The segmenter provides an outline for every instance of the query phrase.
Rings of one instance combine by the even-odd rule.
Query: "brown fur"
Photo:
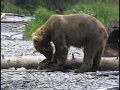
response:
[[[99,65],[101,58],[102,53],[105,46],[108,35],[104,26],[96,19],[86,14],[73,14],[69,15],[54,15],[50,17],[47,21],[42,27],[38,28],[38,30],[34,32],[32,36],[34,44],[35,47],[37,51],[44,54],[46,58],[46,61],[50,61],[50,64],[55,62],[57,63],[56,67],[54,67],[52,71],[61,70],[63,69],[65,62],[65,61],[67,57],[68,49],[70,46],[74,46],[80,48],[80,47],[84,47],[84,58],[82,66],[81,65],[80,69],[76,70],[76,72],[84,72],[92,70],[95,71]],[[51,44],[50,45],[51,40],[54,43],[56,51],[53,55],[53,50]]]

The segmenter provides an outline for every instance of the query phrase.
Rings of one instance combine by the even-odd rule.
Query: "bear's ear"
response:
[[[34,41],[38,41],[38,39],[39,39],[37,35],[36,36],[34,32],[32,35],[32,40]]]
[[[38,42],[43,40],[44,39],[40,36],[36,35],[35,36],[33,32],[32,39],[32,40]]]
[[[35,41],[39,41],[39,37],[37,36],[32,36],[32,40]]]

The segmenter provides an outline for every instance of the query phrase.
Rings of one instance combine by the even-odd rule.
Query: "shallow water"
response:
[[[31,16],[21,16],[23,17],[19,16],[13,16],[9,15],[5,14],[7,15],[0,21],[26,21],[27,22],[32,20],[33,19],[35,18]]]
[[[25,23],[1,23],[1,35],[1,39],[8,40],[23,40],[23,32],[25,29]],[[7,15],[9,16],[6,15],[5,17],[1,19],[1,22],[4,21],[22,21],[29,22],[33,19],[35,18],[31,16],[20,17],[18,16],[11,16]]]

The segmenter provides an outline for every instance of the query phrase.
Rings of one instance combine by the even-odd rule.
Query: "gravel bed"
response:
[[[15,56],[28,55],[32,54],[33,50],[34,50],[33,45],[31,41],[27,41],[13,40],[2,40],[1,43],[1,54],[3,54],[5,56]]]
[[[25,30],[25,24],[21,23],[1,23],[1,32],[20,32]]]
[[[54,72],[4,72],[4,70],[1,74],[1,81],[2,79],[1,85],[1,89],[4,90],[98,90],[96,89],[103,90],[109,90],[105,88],[114,87],[116,88],[112,89],[108,89],[111,90],[118,90],[119,84],[119,76],[112,76],[112,75],[107,77],[103,76],[98,76],[92,75],[91,76],[92,72],[85,73],[81,73],[75,74],[77,73],[69,72],[65,73],[56,71],[56,72],[52,73]]]
[[[2,40],[1,43],[1,54],[5,56],[18,56],[31,55],[35,56],[37,55],[41,55],[42,54],[38,53],[33,54],[33,51],[36,49],[34,49],[32,41],[28,41],[16,40]],[[84,55],[83,54],[82,49],[78,49],[73,47],[70,47],[70,49],[68,53],[68,57],[73,56],[71,54],[73,53],[75,57],[79,57]]]

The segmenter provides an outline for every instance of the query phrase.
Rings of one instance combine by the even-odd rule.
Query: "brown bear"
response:
[[[47,59],[42,62],[46,62],[50,63],[47,65],[52,65],[53,63],[57,63],[56,64],[51,71],[62,70],[65,64],[66,58],[67,60],[68,49],[70,46],[74,46],[78,48],[83,47],[84,49],[84,54],[83,63],[81,67],[75,71],[76,73],[79,72],[96,71],[101,59],[102,53],[104,49],[108,36],[107,32],[105,28],[98,20],[91,16],[83,13],[77,13],[79,14],[61,15],[53,15],[47,20],[45,24],[44,24],[39,28],[32,34],[32,38],[34,45],[35,49],[39,52],[43,54],[46,58]],[[53,42],[55,46],[55,51],[53,54],[53,49],[50,42]]]

